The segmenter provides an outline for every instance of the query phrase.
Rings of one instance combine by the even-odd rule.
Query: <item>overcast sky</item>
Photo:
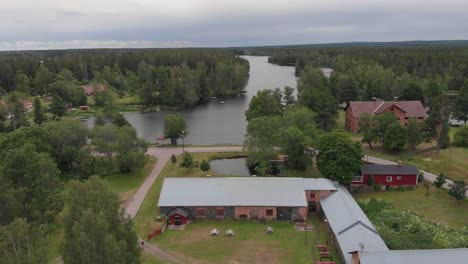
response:
[[[233,1],[219,0],[0,0],[0,50],[62,48],[134,47],[242,46],[366,41],[437,40],[468,39],[468,0],[258,0],[237,0]]]

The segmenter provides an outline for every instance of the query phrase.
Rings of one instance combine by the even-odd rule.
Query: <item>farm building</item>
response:
[[[104,84],[100,84],[96,85],[96,87],[91,84],[89,84],[82,87],[87,97],[88,96],[93,96],[95,92],[99,92],[97,93],[104,92],[106,90],[106,86],[105,88]]]
[[[416,166],[412,165],[405,165],[401,164],[395,165],[366,164],[361,167],[360,175],[354,177],[352,183],[353,185],[357,185],[368,184],[369,179],[372,177],[375,184],[381,184],[382,186],[386,186],[387,189],[394,186],[416,186],[418,181],[418,177],[419,171]]]
[[[184,218],[189,219],[203,218],[214,219],[267,219],[290,220],[306,220],[308,212],[320,211],[320,200],[337,189],[332,182],[326,179],[276,178],[232,177],[226,178],[165,178],[158,205],[162,213],[169,217],[171,224],[181,225]],[[180,219],[176,223],[174,214],[177,210]]]
[[[363,113],[367,113],[372,116],[387,113],[392,113],[402,126],[406,126],[410,118],[414,117],[419,123],[423,123],[427,116],[426,110],[420,101],[384,101],[377,99],[373,101],[353,101],[349,102],[346,108],[345,124],[345,128],[353,132],[357,132],[359,129],[359,118]]]
[[[351,264],[412,264],[416,263],[433,264],[445,263],[456,264],[466,264],[468,257],[468,248],[460,248],[458,249],[440,249],[418,250],[401,250],[379,251],[364,251],[366,250],[358,251],[353,253],[353,258],[355,261]]]

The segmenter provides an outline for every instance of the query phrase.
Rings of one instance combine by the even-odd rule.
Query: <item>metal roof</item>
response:
[[[321,205],[325,215],[335,236],[338,241],[339,247],[346,263],[352,263],[352,256],[348,252],[356,251],[361,249],[360,244],[364,246],[365,250],[381,251],[388,250],[388,248],[372,224],[346,188],[340,186],[336,192],[321,200]]]
[[[188,214],[188,210],[184,208],[179,207],[174,209],[169,212],[168,216],[171,216],[177,214],[182,216],[187,217],[189,213]]]
[[[380,251],[369,252],[367,251],[359,252],[360,264],[411,264],[415,263],[434,264],[444,263],[457,264],[466,264],[468,261],[468,248],[462,248],[458,249],[441,249],[419,250],[402,250]]]
[[[165,178],[159,199],[158,206],[163,207],[188,206],[268,206],[301,207],[307,206],[307,202],[305,190],[336,190],[332,182],[326,179],[281,178],[259,177],[222,177],[214,178]]]
[[[362,174],[388,174],[409,175],[414,175],[419,173],[419,171],[415,165],[408,165],[404,164],[398,165],[388,165],[370,164],[366,164],[361,166],[361,170]]]

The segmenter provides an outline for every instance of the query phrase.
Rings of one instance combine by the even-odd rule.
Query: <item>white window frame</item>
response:
[[[361,174],[360,176],[358,175],[353,177],[353,182],[363,182],[363,177]],[[361,180],[356,180],[359,179]]]
[[[397,180],[401,180],[402,178],[402,176],[397,176]]]
[[[392,182],[393,178],[393,176],[387,176],[386,180],[388,181],[386,182]]]

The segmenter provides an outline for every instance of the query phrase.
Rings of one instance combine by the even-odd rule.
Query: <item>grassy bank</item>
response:
[[[456,228],[461,228],[468,225],[468,200],[462,201],[457,201],[447,193],[447,191],[438,189],[432,186],[430,188],[430,195],[426,196],[426,188],[423,186],[418,186],[415,190],[399,191],[387,191],[366,193],[362,193],[355,195],[356,199],[371,198],[381,199],[390,203],[394,209],[401,210],[409,210],[433,222]]]

